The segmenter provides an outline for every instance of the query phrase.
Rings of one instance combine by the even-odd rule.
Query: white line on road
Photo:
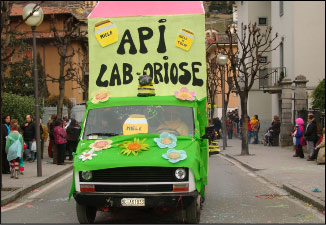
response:
[[[41,190],[39,192],[33,193],[28,196],[26,200],[20,203],[15,204],[12,206],[8,208],[4,208],[0,211],[2,211],[2,213],[19,207],[25,204],[33,201],[33,199],[45,192],[62,182],[64,180],[68,178],[68,177],[72,177],[72,172],[69,172],[64,176],[60,178],[54,182],[47,185]],[[13,203],[9,203],[8,205],[12,204]]]

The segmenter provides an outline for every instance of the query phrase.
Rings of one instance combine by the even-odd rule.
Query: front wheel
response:
[[[90,224],[94,223],[96,215],[97,209],[93,207],[90,207],[85,205],[81,205],[76,202],[76,205],[77,217],[80,224]]]
[[[186,222],[190,224],[198,224],[200,220],[201,206],[201,197],[200,193],[197,197],[197,199],[194,199],[192,203],[186,208]]]

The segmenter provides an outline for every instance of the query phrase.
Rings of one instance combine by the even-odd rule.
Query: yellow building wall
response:
[[[54,46],[46,45],[45,48],[45,61],[44,58],[43,51],[44,51],[42,46],[38,46],[37,51],[40,53],[41,57],[43,63],[44,61],[45,69],[45,73],[50,75],[55,78],[59,78],[60,74],[60,58],[56,47]],[[65,81],[65,96],[68,98],[75,98],[76,100],[76,104],[80,104],[84,102],[83,99],[83,92],[81,88],[79,86],[76,81],[69,80],[71,81]],[[56,82],[47,81],[47,84],[50,95],[59,95],[59,84],[60,83]],[[72,43],[70,51],[67,55],[71,54],[72,48],[78,49],[79,45],[78,43]],[[77,53],[76,53],[72,60],[73,62],[78,63],[78,57]],[[79,72],[77,76],[81,76],[82,73],[78,67],[77,71]],[[82,60],[82,56],[80,56],[80,64]],[[67,66],[64,68],[66,69],[69,67]]]
[[[230,96],[228,106],[228,108],[238,108],[238,95],[234,93],[231,93]],[[222,108],[222,94],[220,94],[221,92],[221,87],[218,87],[218,91],[219,93],[215,95],[215,104],[217,107],[218,108]],[[208,57],[211,59],[215,56],[216,44],[214,48],[214,46],[212,46],[209,48],[208,49]],[[227,93],[229,88],[227,83],[225,80],[225,93]],[[237,52],[237,45],[232,45],[234,53],[236,50]],[[228,50],[228,47],[225,48]]]
[[[59,78],[60,72],[60,58],[58,52],[57,47],[52,45],[50,38],[46,37],[41,38],[36,38],[37,51],[40,55],[44,69],[45,73],[50,75],[55,78]],[[70,99],[71,98],[76,98],[76,104],[81,104],[86,102],[83,99],[83,90],[79,86],[76,81],[66,81],[65,86],[65,96]],[[50,25],[49,16],[45,15],[43,22],[36,28],[36,37],[41,33],[48,34],[50,31]],[[82,55],[78,56],[77,50],[81,47],[80,43],[76,42],[71,43],[70,50],[67,55],[71,54],[73,47],[75,50],[75,54],[72,60],[75,63],[82,63],[83,57]],[[59,86],[58,82],[46,81],[48,89],[50,95],[59,95]],[[56,23],[55,25],[58,31],[63,31],[64,27],[64,18],[61,16],[56,16]],[[24,23],[18,26],[18,30],[24,33],[25,32],[31,34],[31,27],[30,27]],[[22,54],[19,54],[19,45],[16,50],[17,53],[12,57],[12,61],[22,60]],[[82,71],[77,66],[78,76],[82,77]],[[32,44],[30,50],[26,52],[32,58]],[[14,26],[15,24],[15,20],[14,18],[11,25]],[[68,65],[64,68],[67,69]],[[53,35],[53,32],[50,33]]]

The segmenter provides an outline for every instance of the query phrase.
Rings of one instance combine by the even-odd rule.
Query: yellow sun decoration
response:
[[[134,138],[134,141],[126,141],[119,145],[120,148],[122,148],[122,151],[119,153],[126,154],[128,157],[131,153],[135,156],[137,156],[143,150],[149,150],[149,145],[145,143],[146,138],[140,141],[138,138]]]

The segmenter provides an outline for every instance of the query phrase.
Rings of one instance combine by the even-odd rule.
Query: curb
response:
[[[290,184],[283,184],[283,189],[299,199],[313,205],[315,207],[321,212],[325,211],[325,202],[303,193],[303,191],[297,188]],[[231,155],[222,153],[221,154],[238,162],[246,168],[253,171],[258,171],[261,170],[254,167],[249,164],[242,162]],[[260,176],[258,176],[270,182],[267,178]]]
[[[9,194],[3,198],[1,200],[1,206],[3,206],[7,204],[16,200],[17,198],[21,197],[31,191],[43,185],[48,183],[61,176],[69,171],[73,168],[73,165],[70,165],[70,166],[59,172],[50,176],[43,180],[39,181],[39,182],[29,186],[20,188]]]
[[[227,154],[220,153],[222,154],[229,158],[230,158],[238,162],[243,166],[248,169],[254,171],[258,171],[261,169],[258,169],[247,163],[245,163],[237,159],[231,155],[230,155],[226,153]]]
[[[325,202],[322,201],[313,197],[311,197],[302,193],[304,192],[290,184],[283,184],[283,189],[284,189],[291,194],[299,199],[300,199],[310,204],[311,204],[318,209],[318,210],[322,212],[325,211]]]

